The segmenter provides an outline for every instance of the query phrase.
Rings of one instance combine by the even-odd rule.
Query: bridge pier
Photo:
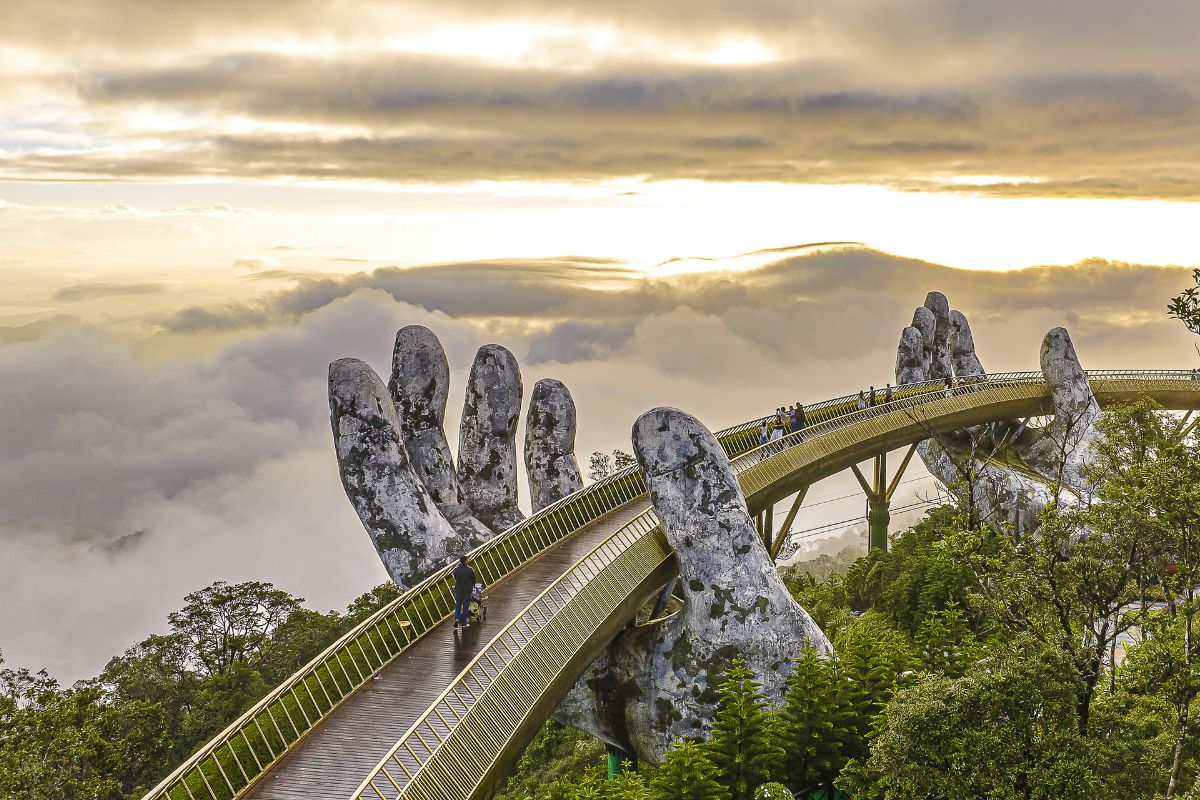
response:
[[[851,469],[867,497],[868,545],[869,552],[880,551],[886,552],[888,548],[888,537],[890,521],[890,501],[918,445],[913,444],[909,448],[902,460],[899,468],[889,481],[887,475],[887,452],[881,453],[873,458],[873,478],[869,483],[857,465],[851,465]]]
[[[630,762],[631,766],[636,767],[636,755],[629,754],[612,744],[606,742],[607,766],[607,780],[614,780],[623,770],[622,764],[625,762]]]
[[[886,552],[888,548],[888,538],[890,518],[890,500],[868,497],[868,548],[871,552],[878,550]]]

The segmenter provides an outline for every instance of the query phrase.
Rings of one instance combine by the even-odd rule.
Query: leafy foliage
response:
[[[0,670],[0,797],[45,800],[113,800],[140,797],[200,745],[222,729],[269,690],[317,654],[358,619],[369,614],[394,595],[394,588],[380,587],[354,601],[348,615],[318,613],[301,607],[302,600],[262,582],[231,584],[219,582],[185,596],[184,607],[169,616],[170,634],[149,636],[110,661],[100,676],[65,689],[43,672],[15,669]]]
[[[630,454],[615,448],[610,455],[599,451],[594,451],[591,455],[589,461],[589,479],[596,482],[612,473],[634,465],[636,461],[635,457]]]
[[[1192,275],[1195,285],[1184,289],[1180,294],[1172,298],[1168,306],[1168,313],[1171,318],[1181,320],[1188,329],[1194,333],[1200,334],[1200,269],[1194,269]]]

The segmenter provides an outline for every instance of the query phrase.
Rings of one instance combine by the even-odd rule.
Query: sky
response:
[[[810,402],[890,379],[898,334],[931,288],[972,317],[983,365],[992,370],[1033,369],[1042,333],[1066,324],[1087,367],[1193,366],[1195,338],[1165,317],[1165,302],[1191,280],[1200,194],[1200,6],[1189,0],[1016,2],[747,0],[408,2],[281,0],[271,3],[8,0],[0,33],[0,490],[0,650],[9,664],[46,668],[67,681],[97,673],[108,657],[161,627],[184,594],[214,580],[270,580],[321,608],[339,607],[385,577],[336,479],[324,386],[327,362],[351,354],[385,372],[396,327],[424,323],[444,338],[453,372],[448,432],[453,442],[464,376],[477,346],[499,341],[519,356],[527,387],[542,376],[565,380],[579,405],[579,453],[628,447],[629,425],[646,408],[675,404],[719,428],[798,400]],[[861,498],[846,497],[805,511],[799,523],[811,527],[861,514]],[[844,475],[813,491],[828,500],[851,492]],[[935,491],[929,480],[915,480],[905,502]]]

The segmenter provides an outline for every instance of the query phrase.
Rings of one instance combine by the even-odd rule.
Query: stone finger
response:
[[[526,419],[525,460],[532,510],[536,512],[582,487],[582,478],[574,451],[577,419],[575,405],[567,387],[560,380],[542,379],[536,383],[532,392]]]
[[[446,563],[452,556],[466,551],[466,545],[437,509],[430,494],[412,468],[402,441],[399,415],[382,380],[367,364],[357,359],[343,357],[329,366],[328,387],[334,443],[342,484],[391,579],[400,587],[408,587]]]
[[[950,361],[955,375],[960,378],[965,377],[982,376],[986,374],[984,369],[976,353],[972,334],[967,317],[957,310],[951,310],[948,315],[949,333],[948,345]]]
[[[441,512],[472,549],[494,535],[490,529],[474,517],[464,499],[449,446],[443,429],[450,375],[447,357],[440,341],[432,331],[420,325],[409,325],[397,331],[388,388],[399,415],[403,442],[413,468]]]
[[[516,432],[522,397],[522,381],[517,361],[510,351],[500,345],[488,344],[478,350],[468,378],[460,427],[458,459],[458,476],[464,499],[476,518],[498,533],[525,519],[517,506],[518,491],[517,480]]]

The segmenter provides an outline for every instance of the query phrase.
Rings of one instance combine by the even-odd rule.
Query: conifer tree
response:
[[[929,613],[919,626],[915,639],[916,649],[927,670],[954,678],[960,677],[972,659],[975,641],[966,619],[956,603],[951,602],[945,609]]]
[[[796,661],[789,680],[781,715],[785,756],[781,772],[787,784],[796,791],[822,785],[831,785],[845,763],[847,744],[856,734],[854,715],[846,680],[837,661],[820,655],[815,649],[806,648]]]
[[[725,681],[720,684],[718,706],[711,738],[707,746],[711,759],[721,773],[721,781],[730,791],[733,800],[752,800],[755,788],[760,784],[771,780],[780,767],[784,754],[780,741],[780,727],[777,713],[769,709],[761,694],[761,687],[741,658],[734,661]]]
[[[857,620],[840,636],[835,644],[843,674],[847,676],[858,734],[847,755],[853,757],[865,755],[865,742],[874,720],[892,696],[899,678],[910,666],[914,659],[909,639],[903,632],[891,627],[876,612],[870,612]]]
[[[692,741],[681,739],[676,742],[650,780],[651,796],[654,800],[730,800],[729,792],[720,781],[718,769],[709,758],[704,748]]]
[[[629,760],[622,762],[622,771],[612,780],[607,782],[603,790],[603,800],[649,800],[650,794],[644,777],[634,769]]]

